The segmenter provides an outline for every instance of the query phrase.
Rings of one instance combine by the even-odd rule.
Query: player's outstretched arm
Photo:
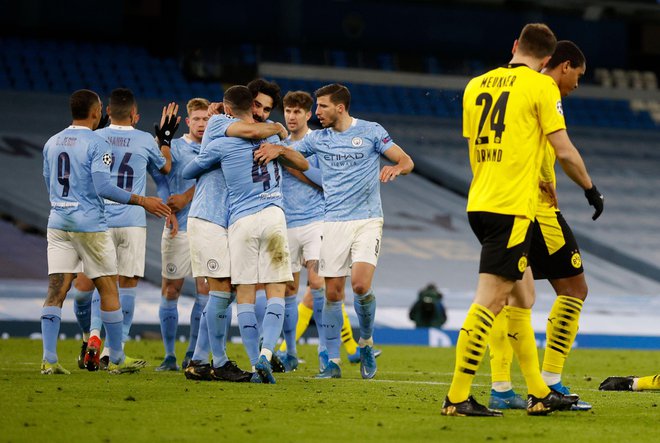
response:
[[[178,212],[191,202],[194,196],[195,186],[192,186],[187,190],[183,193],[170,195],[166,200],[168,205],[173,212]]]
[[[249,123],[241,121],[238,121],[231,124],[226,131],[226,136],[258,140],[259,139],[264,139],[277,134],[281,139],[287,138],[288,134],[286,130],[282,124],[276,122],[274,123]]]
[[[406,175],[412,171],[414,167],[414,163],[408,154],[401,148],[395,144],[384,152],[384,157],[396,164],[391,166],[384,166],[381,171],[380,176],[381,182],[386,182],[394,180],[398,175]]]
[[[103,172],[97,171],[92,174],[92,181],[97,193],[100,197],[120,203],[143,206],[146,211],[159,217],[168,216],[171,212],[168,206],[164,204],[159,197],[146,197],[130,193],[116,186],[111,182],[111,178],[109,172]]]
[[[568,136],[567,131],[562,129],[551,134],[547,135],[547,137],[555,151],[557,158],[565,173],[577,184],[584,189],[587,200],[595,209],[592,219],[595,220],[600,216],[604,208],[604,198],[597,189],[593,183],[587,171],[583,160],[577,149],[573,144]]]
[[[276,159],[286,166],[302,171],[306,171],[309,167],[309,163],[301,153],[290,147],[287,147],[270,143],[265,143],[260,146],[260,148],[254,152],[254,159],[260,164],[265,164]]]

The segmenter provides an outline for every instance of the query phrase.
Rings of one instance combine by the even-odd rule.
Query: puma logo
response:
[[[277,320],[278,319],[280,318],[282,314],[278,314],[273,312],[269,312],[265,313],[268,315],[272,315],[276,316]]]
[[[43,320],[47,320],[53,322],[54,322],[56,317],[54,316],[50,316],[51,315],[47,316],[42,316],[41,319]]]
[[[512,339],[518,341],[518,337],[517,337],[519,333],[515,333],[513,334],[507,333],[507,336]]]
[[[243,329],[252,328],[256,330],[257,330],[257,324],[253,324],[255,325],[245,325],[244,324]]]
[[[463,328],[461,328],[460,331],[464,331],[469,337],[471,331],[473,330],[471,328],[470,330]]]

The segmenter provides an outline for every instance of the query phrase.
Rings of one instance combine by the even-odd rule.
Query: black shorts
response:
[[[556,279],[572,277],[583,273],[582,260],[577,242],[570,228],[560,212],[550,213],[543,212],[538,214],[533,225],[532,241],[529,254],[529,263],[532,269],[535,279]]]
[[[531,242],[532,225],[530,220],[525,217],[485,212],[468,212],[468,219],[471,227],[482,246],[479,272],[497,275],[512,280],[521,280],[528,263],[527,258]]]

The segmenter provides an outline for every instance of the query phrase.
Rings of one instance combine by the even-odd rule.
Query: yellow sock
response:
[[[578,331],[578,324],[583,302],[583,301],[574,297],[559,295],[556,299],[549,314],[546,331],[546,344],[542,370],[560,375],[563,370],[564,364]]]
[[[658,375],[641,377],[637,379],[637,384],[634,390],[660,390],[660,374],[656,374]]]
[[[538,398],[544,398],[550,391],[543,379],[539,367],[538,353],[533,329],[531,323],[531,309],[525,309],[514,307],[508,307],[509,316],[508,335],[512,347],[518,359],[519,365],[525,379],[528,389],[528,393]]]
[[[493,383],[502,382],[511,382],[511,365],[513,358],[513,349],[507,336],[508,330],[508,306],[505,306],[501,312],[495,318],[489,339],[491,378]]]
[[[348,355],[354,354],[357,350],[358,343],[353,339],[353,333],[349,318],[345,308],[345,304],[342,303],[343,325],[341,332],[341,336],[342,342],[346,351]]]
[[[495,316],[491,311],[480,305],[473,303],[470,308],[460,331],[456,347],[456,359],[454,372],[448,395],[449,400],[453,403],[465,401],[469,396],[472,382],[485,353],[490,333]]]
[[[308,326],[313,315],[313,310],[305,306],[302,302],[298,304],[298,319],[296,327],[296,343],[304,333]],[[285,352],[287,349],[286,343],[284,340],[281,344],[279,350]]]

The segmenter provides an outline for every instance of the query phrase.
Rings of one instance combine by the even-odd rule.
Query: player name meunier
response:
[[[512,87],[516,79],[515,75],[502,76],[504,77],[496,76],[488,76],[483,79],[480,86],[482,88],[489,88]]]

